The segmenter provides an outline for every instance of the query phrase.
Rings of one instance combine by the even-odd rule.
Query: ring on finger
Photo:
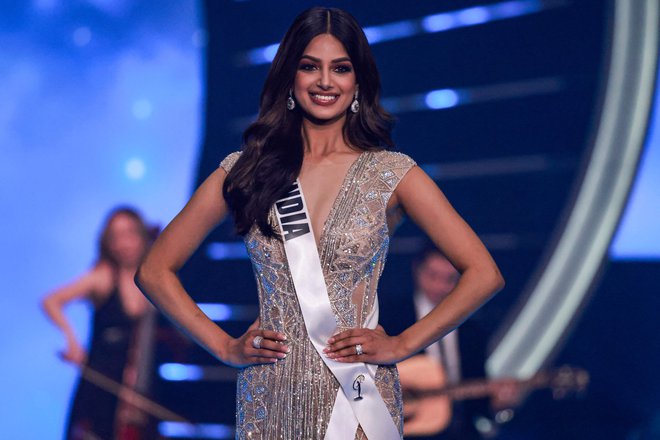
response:
[[[256,349],[261,349],[261,344],[263,340],[263,337],[260,335],[258,335],[254,337],[252,341],[252,346]]]
[[[361,355],[363,354],[363,348],[361,344],[356,344],[355,347],[356,351],[356,355],[360,356]]]

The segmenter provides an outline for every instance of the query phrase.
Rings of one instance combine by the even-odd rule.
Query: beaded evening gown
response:
[[[244,238],[257,282],[262,328],[286,333],[291,352],[286,358],[275,363],[247,367],[239,372],[237,386],[236,439],[323,439],[335,400],[339,384],[309,340],[281,241],[265,237],[254,227]],[[349,169],[319,238],[319,254],[331,304],[340,331],[364,326],[367,317],[377,305],[377,284],[385,263],[389,241],[388,220],[385,206],[400,180],[416,163],[403,153],[380,151],[361,153]],[[403,422],[401,392],[396,366],[378,366],[375,383],[395,423],[401,433]],[[226,157],[220,164],[228,173],[239,156],[240,151]],[[355,439],[366,438],[358,426]],[[272,224],[278,224],[272,209],[270,215]]]

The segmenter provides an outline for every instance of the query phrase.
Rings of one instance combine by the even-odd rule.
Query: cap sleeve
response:
[[[242,152],[240,151],[235,151],[226,156],[219,164],[219,167],[223,168],[227,173],[229,173],[231,169],[240,156]]]
[[[381,188],[381,198],[387,221],[388,229],[390,236],[403,219],[404,213],[400,206],[393,209],[387,209],[388,202],[398,185],[407,173],[418,164],[409,156],[401,152],[382,151],[379,155],[377,170],[378,174],[379,187]]]
[[[389,195],[394,191],[399,183],[411,168],[417,165],[415,161],[409,156],[403,153],[388,151],[383,151],[380,160],[379,169],[380,167],[380,179],[386,185],[389,199]]]

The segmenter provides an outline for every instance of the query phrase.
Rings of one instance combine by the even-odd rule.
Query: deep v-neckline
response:
[[[308,207],[309,221],[310,225],[312,225],[312,230],[319,254],[320,258],[323,251],[321,251],[324,239],[328,228],[329,222],[335,214],[337,209],[344,197],[346,192],[345,189],[356,170],[359,163],[368,152],[366,151],[362,151],[349,166],[342,180],[327,216],[323,221],[320,233],[313,228],[314,222]],[[305,195],[305,190],[299,177],[299,185],[304,198]],[[305,203],[307,206],[307,200],[305,197]]]

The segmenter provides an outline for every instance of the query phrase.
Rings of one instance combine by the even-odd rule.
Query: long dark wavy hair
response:
[[[360,109],[358,113],[347,112],[343,133],[344,141],[352,147],[361,150],[379,150],[393,147],[391,132],[394,118],[379,105],[380,77],[366,37],[354,17],[342,10],[334,8],[314,7],[303,12],[296,18],[282,40],[272,63],[261,94],[258,118],[243,133],[243,152],[225,179],[222,193],[234,218],[237,234],[244,235],[256,224],[263,234],[270,237],[278,236],[268,219],[269,210],[298,176],[302,165],[304,149],[301,128],[303,114],[298,105],[292,112],[285,107],[289,89],[293,87],[299,61],[305,49],[312,39],[321,34],[331,34],[342,43],[352,62],[360,92],[359,99]]]

